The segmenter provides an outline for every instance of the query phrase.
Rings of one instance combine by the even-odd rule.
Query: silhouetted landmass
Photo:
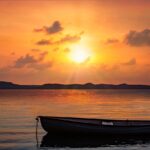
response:
[[[11,82],[0,81],[0,89],[150,89],[150,85],[135,85],[121,84],[117,85],[109,84],[95,84],[91,83],[81,84],[51,84],[35,85],[23,85],[15,84]]]

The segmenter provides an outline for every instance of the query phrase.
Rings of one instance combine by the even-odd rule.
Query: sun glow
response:
[[[82,46],[78,45],[78,46],[73,47],[70,55],[71,60],[72,60],[77,63],[82,63],[88,60],[90,56],[91,55],[89,50],[86,48]]]

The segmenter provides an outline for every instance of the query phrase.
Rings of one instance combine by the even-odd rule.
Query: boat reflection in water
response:
[[[43,137],[43,138],[41,142],[40,147],[68,147],[75,148],[92,147],[97,147],[119,145],[128,145],[143,144],[150,143],[150,136],[129,136],[108,136],[88,136],[82,135],[84,136],[78,135],[64,135],[59,134],[55,135],[48,133]]]
[[[113,145],[145,144],[150,142],[150,120],[145,121],[139,120],[122,120],[94,119],[80,118],[60,117],[40,116],[36,119],[40,118],[41,124],[43,128],[47,133],[43,138],[41,143],[41,147],[70,147],[77,148],[86,147],[97,147]]]

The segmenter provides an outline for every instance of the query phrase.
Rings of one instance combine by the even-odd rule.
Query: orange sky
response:
[[[4,1],[0,1],[0,52],[0,80],[10,81],[22,84],[60,83],[84,83],[88,82],[99,83],[110,83],[117,84],[121,83],[138,84],[150,84],[150,8],[150,0],[90,0],[28,0],[6,0]]]

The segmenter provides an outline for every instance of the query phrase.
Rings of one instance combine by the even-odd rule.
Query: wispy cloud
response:
[[[80,35],[68,35],[70,34],[67,35],[54,43],[58,44],[57,43],[59,44],[67,42],[72,43],[78,42],[81,38]]]
[[[36,44],[41,46],[50,45],[58,44],[69,43],[75,43],[81,40],[81,38],[80,34],[78,35],[70,35],[68,34],[58,40],[56,41],[49,40],[45,39],[43,39],[37,42]]]

